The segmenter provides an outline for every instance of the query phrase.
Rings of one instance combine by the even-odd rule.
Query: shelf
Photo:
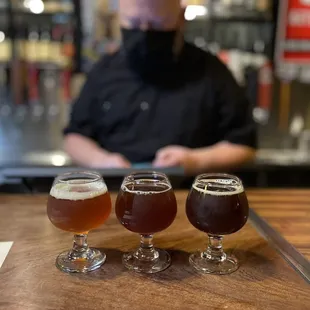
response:
[[[258,16],[211,16],[207,19],[211,21],[222,22],[230,22],[257,23],[272,23],[276,22],[273,20],[273,18],[265,16],[266,17]]]
[[[40,14],[32,14],[34,13],[18,10],[16,10],[12,12],[14,13],[12,14],[17,15],[26,16],[37,17],[48,16],[61,15],[72,16],[75,14],[72,12],[44,12]]]
[[[13,13],[24,13],[34,15],[54,14],[62,13],[65,14],[73,14],[74,10],[73,3],[58,3],[54,1],[52,2],[45,2],[44,10],[41,14],[37,14],[33,13],[27,8],[20,4],[14,7],[13,8]]]

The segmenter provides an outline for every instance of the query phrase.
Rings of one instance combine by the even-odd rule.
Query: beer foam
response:
[[[216,196],[230,196],[242,193],[244,192],[244,188],[242,184],[233,179],[202,179],[194,183],[193,188],[197,191],[201,193]],[[224,190],[228,188],[230,188],[234,190],[218,191],[220,192],[209,189],[213,187],[220,188]],[[203,188],[199,187],[198,185],[205,187]]]
[[[127,187],[133,183],[131,182],[129,182],[122,185],[121,188],[124,192],[127,192],[138,195],[148,195],[161,194],[166,192],[172,189],[172,186],[166,183],[158,182],[150,182],[155,188],[157,183],[157,185],[161,185],[165,187],[163,190],[159,191],[150,191],[132,190]],[[144,180],[140,180],[143,182]],[[150,181],[148,180],[146,180],[146,181]],[[147,185],[147,184],[148,183],[144,184]]]
[[[108,191],[107,187],[104,183],[100,182],[87,183],[87,181],[83,182],[85,180],[73,180],[68,183],[59,183],[53,186],[50,192],[50,195],[57,199],[62,199],[75,201],[80,200],[84,200],[94,198],[104,194]]]

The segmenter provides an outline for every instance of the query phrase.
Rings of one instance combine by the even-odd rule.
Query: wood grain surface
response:
[[[251,207],[288,241],[290,243],[309,260],[310,258],[310,190],[253,190],[248,192]]]
[[[57,254],[71,246],[72,236],[53,227],[46,215],[46,196],[0,196],[0,241],[14,241],[14,244],[0,272],[0,309],[150,309],[289,309],[310,309],[310,287],[268,244],[249,223],[241,231],[226,238],[224,247],[236,255],[241,263],[240,269],[232,275],[222,276],[199,275],[188,264],[189,253],[205,246],[207,236],[191,227],[185,215],[184,209],[186,192],[177,192],[178,208],[177,219],[169,229],[155,236],[155,245],[168,249],[172,256],[172,266],[164,272],[154,275],[140,275],[126,270],[121,264],[121,254],[138,246],[139,237],[127,231],[119,224],[113,212],[105,225],[89,234],[89,245],[105,250],[108,260],[101,270],[84,275],[68,275],[57,270],[54,264]],[[256,193],[249,199],[258,204]]]

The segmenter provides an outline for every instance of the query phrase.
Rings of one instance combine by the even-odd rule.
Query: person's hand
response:
[[[105,161],[107,162],[105,163],[107,168],[129,168],[131,167],[131,163],[122,155],[118,153],[110,153],[107,157]]]
[[[195,173],[196,161],[195,163],[194,152],[192,149],[181,146],[168,146],[159,150],[156,154],[155,161],[154,159],[153,166],[156,167],[171,167],[180,166],[184,168],[186,174],[191,174]]]
[[[122,155],[118,153],[105,153],[100,156],[99,156],[94,160],[93,164],[93,168],[129,168],[131,167],[131,163]]]

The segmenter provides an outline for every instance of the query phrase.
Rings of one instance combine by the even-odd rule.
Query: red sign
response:
[[[278,31],[277,61],[281,63],[300,64],[310,64],[310,0],[280,0],[280,9]]]

